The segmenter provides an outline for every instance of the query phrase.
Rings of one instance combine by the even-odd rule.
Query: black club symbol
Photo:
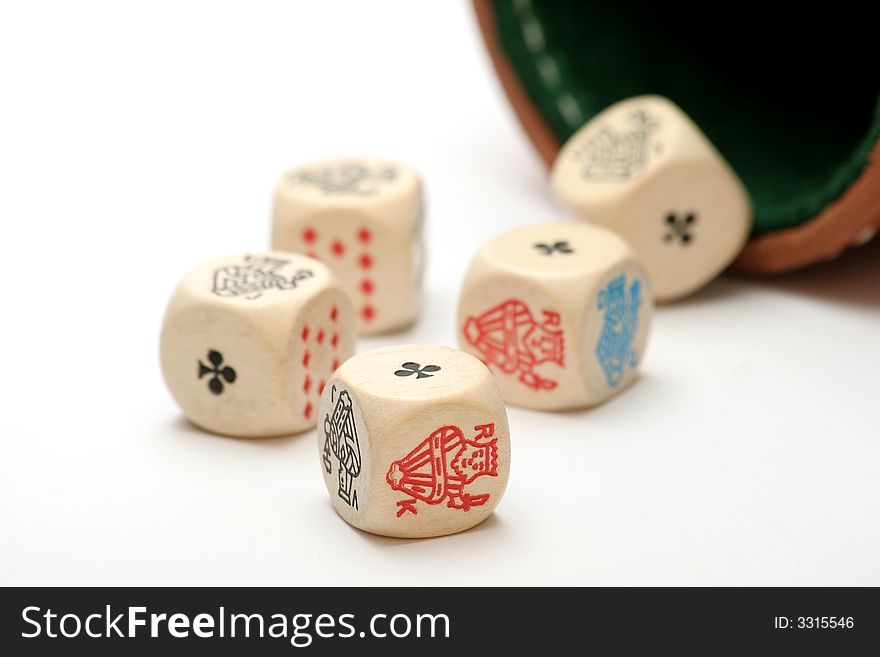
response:
[[[682,245],[686,245],[692,242],[693,238],[692,233],[692,229],[697,220],[697,214],[691,211],[680,218],[675,212],[669,212],[665,218],[665,224],[668,230],[663,239],[666,242],[670,242],[678,238]]]
[[[199,368],[198,375],[198,379],[202,379],[206,375],[212,375],[208,383],[208,387],[213,394],[220,395],[224,389],[224,380],[230,384],[235,382],[237,375],[235,370],[231,367],[227,366],[223,366],[223,357],[220,352],[213,350],[209,350],[207,356],[212,367],[207,366],[200,359],[198,362]]]
[[[555,252],[562,254],[570,254],[574,252],[567,241],[557,241],[552,243],[537,243],[533,244],[533,247],[538,250],[544,255],[550,256]]]
[[[442,367],[435,365],[425,365],[423,368],[420,364],[413,362],[406,362],[401,365],[402,369],[395,371],[394,374],[399,377],[407,377],[416,374],[417,379],[425,378],[433,376],[431,373],[439,371]]]

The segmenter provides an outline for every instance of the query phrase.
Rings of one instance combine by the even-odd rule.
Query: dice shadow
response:
[[[797,271],[773,276],[755,277],[737,276],[737,280],[744,281],[763,289],[782,291],[797,295],[814,297],[835,305],[866,309],[880,309],[880,238],[876,238],[862,246],[849,249],[833,260],[817,263]]]
[[[866,309],[880,309],[880,237],[862,246],[848,249],[832,260],[816,263],[796,271],[778,274],[747,274],[726,272],[698,291],[682,299],[656,304],[659,311],[669,308],[681,308],[731,300],[748,294],[757,289],[782,292],[795,295],[820,299],[834,305]]]
[[[314,430],[310,429],[299,433],[275,436],[255,438],[236,436],[212,432],[202,428],[188,419],[183,415],[179,415],[170,422],[171,428],[178,434],[184,434],[187,438],[199,440],[205,438],[219,440],[226,440],[249,444],[265,448],[285,446],[302,437],[313,436]]]
[[[493,512],[490,516],[476,526],[451,534],[441,536],[417,538],[406,538],[382,536],[374,534],[349,525],[349,529],[366,543],[372,546],[383,548],[404,546],[412,544],[422,543],[426,544],[438,541],[449,541],[453,542],[457,539],[466,539],[485,532],[498,533],[505,529],[506,523]],[[331,504],[328,500],[327,505],[331,512],[335,514]]]
[[[520,415],[527,416],[532,420],[549,417],[557,417],[567,421],[572,420],[589,420],[599,425],[613,420],[605,416],[612,415],[624,415],[628,413],[637,413],[644,403],[643,397],[650,399],[659,390],[663,390],[668,384],[664,383],[661,377],[653,372],[641,370],[637,374],[634,380],[616,394],[599,404],[590,407],[555,410],[542,410],[529,408],[522,406],[508,405],[508,414],[515,416]],[[583,440],[584,436],[579,433],[573,433],[571,437],[579,441]],[[512,419],[511,425],[515,424]]]
[[[420,311],[415,321],[396,330],[374,335],[358,336],[356,354],[373,349],[404,344],[435,344],[456,347],[456,313],[459,290],[427,283],[423,287],[423,297]]]
[[[741,281],[726,274],[723,274],[702,288],[684,298],[665,302],[655,302],[657,310],[661,312],[667,309],[682,308],[726,301],[748,294],[748,286]]]

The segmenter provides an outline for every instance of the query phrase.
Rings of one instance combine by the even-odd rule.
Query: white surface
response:
[[[641,382],[624,395],[591,413],[546,414],[511,408],[513,459],[509,489],[493,518],[465,534],[419,542],[377,538],[348,528],[332,511],[321,479],[314,434],[264,441],[229,440],[203,433],[186,425],[164,388],[158,366],[158,333],[164,305],[181,273],[204,259],[267,246],[271,189],[286,166],[325,154],[372,153],[400,158],[423,171],[428,189],[430,254],[427,303],[420,324],[404,334],[362,341],[360,349],[403,341],[452,343],[458,285],[477,246],[504,228],[562,216],[548,189],[547,177],[499,92],[467,4],[396,2],[157,3],[6,3],[0,9],[0,160],[4,308],[0,368],[0,518],[0,584],[880,584],[880,432],[877,427],[880,377],[880,246],[875,242],[830,265],[780,279],[721,280],[688,302],[658,311]]]

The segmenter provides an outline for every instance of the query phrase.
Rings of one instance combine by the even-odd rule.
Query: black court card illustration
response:
[[[315,276],[312,270],[301,268],[289,275],[284,275],[282,270],[292,262],[285,259],[246,255],[241,265],[226,265],[214,271],[212,293],[221,297],[244,297],[248,299],[257,299],[265,292],[273,289],[282,290],[293,290],[304,281]]]
[[[330,195],[372,196],[378,193],[382,187],[395,181],[399,174],[395,167],[387,165],[372,167],[364,163],[354,162],[346,162],[322,167],[296,171],[289,174],[288,179],[291,183],[315,187],[325,194]]]
[[[361,471],[362,462],[351,397],[347,390],[338,390],[334,384],[331,390],[331,400],[336,402],[331,414],[326,415],[323,424],[325,440],[322,459],[327,473],[332,475],[331,455],[337,459],[338,488],[338,496],[350,506],[358,510],[358,500],[355,482]]]
[[[658,121],[643,110],[636,110],[629,115],[623,129],[617,129],[606,125],[584,142],[575,153],[575,157],[582,163],[582,177],[587,180],[612,182],[629,180],[647,168],[651,154],[662,151],[662,146],[653,138],[659,126]]]

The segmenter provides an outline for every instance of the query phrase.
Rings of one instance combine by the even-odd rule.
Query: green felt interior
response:
[[[597,112],[620,99],[648,93],[669,97],[691,117],[727,159],[747,186],[755,207],[755,234],[807,222],[845,191],[859,175],[880,132],[880,88],[876,74],[861,74],[862,64],[875,61],[876,28],[866,16],[823,11],[813,16],[774,19],[746,11],[724,13],[728,5],[706,2],[703,9],[671,7],[669,3],[578,2],[574,0],[494,0],[499,42],[528,94],[561,144]]]

